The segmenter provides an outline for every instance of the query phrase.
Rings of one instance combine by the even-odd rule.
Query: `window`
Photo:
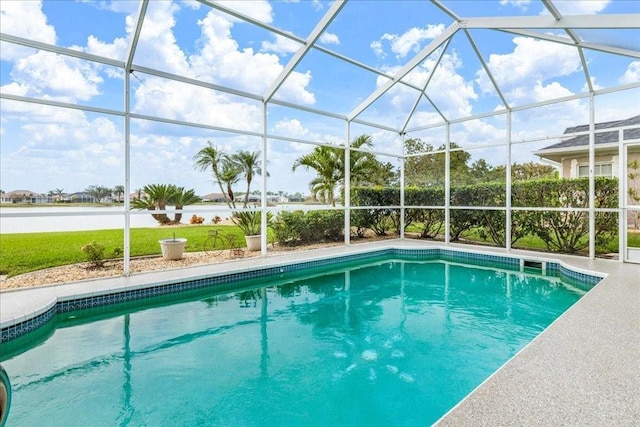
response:
[[[611,162],[606,164],[598,164],[594,165],[594,176],[599,177],[597,176],[612,177],[612,166]],[[589,169],[588,165],[579,165],[578,168],[578,177],[588,177],[589,173]]]

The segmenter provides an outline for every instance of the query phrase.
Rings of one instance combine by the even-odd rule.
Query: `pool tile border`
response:
[[[498,255],[469,251],[440,248],[418,248],[414,249],[391,247],[387,248],[336,256],[331,256],[305,261],[282,263],[267,267],[258,267],[250,270],[225,273],[181,281],[163,283],[126,290],[116,291],[106,291],[99,295],[61,297],[49,308],[30,318],[2,328],[0,343],[5,343],[34,331],[52,321],[56,314],[70,312],[187,291],[226,285],[243,281],[347,262],[351,262],[383,255],[395,255],[401,257],[418,258],[422,260],[441,260],[520,271],[523,257],[519,256]],[[590,289],[604,277],[592,272],[584,272],[553,261],[544,261],[546,265],[546,275],[559,278],[586,291]]]

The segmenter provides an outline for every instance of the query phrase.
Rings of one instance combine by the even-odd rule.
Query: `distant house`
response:
[[[147,197],[147,194],[145,192],[141,191],[135,191],[137,192],[130,193],[129,196],[129,200],[143,199],[143,198]]]
[[[585,177],[589,175],[589,134],[575,134],[589,131],[589,124],[584,124],[565,129],[564,134],[568,136],[558,142],[533,153],[544,159],[559,166],[561,177],[568,178]],[[595,163],[594,176],[618,176],[620,161],[618,153],[619,143],[619,128],[634,126],[633,128],[623,130],[623,141],[640,141],[640,114],[628,119],[595,124]],[[640,146],[629,146],[627,161],[640,160]]]
[[[97,203],[98,201],[97,199],[90,194],[86,192],[77,192],[68,195],[68,199],[73,203]]]
[[[43,194],[28,190],[14,190],[3,194],[1,201],[3,203],[27,203],[34,204],[53,203],[55,198]]]
[[[202,197],[202,201],[205,202],[225,202],[224,194],[220,193],[210,193]]]

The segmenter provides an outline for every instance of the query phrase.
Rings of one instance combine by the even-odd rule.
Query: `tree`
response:
[[[303,167],[307,170],[312,169],[316,171],[317,175],[310,183],[310,189],[313,197],[327,203],[335,207],[335,190],[342,176],[344,178],[344,171],[340,169],[344,167],[344,150],[336,147],[320,146],[316,146],[311,153],[302,156],[295,160],[292,169],[293,173],[298,167]]]
[[[481,158],[473,162],[469,170],[469,175],[476,183],[481,182],[489,183],[490,182],[505,182],[506,178],[506,172],[504,166],[495,167],[487,163],[485,159]]]
[[[409,155],[415,154],[417,155],[408,157],[405,163],[405,184],[421,187],[440,186],[444,186],[445,168],[445,153],[446,145],[442,144],[437,149],[438,153],[432,154],[428,153],[435,151],[433,146],[419,139],[409,139],[405,141],[405,152]],[[471,157],[469,153],[461,149],[455,142],[450,142],[450,171],[451,183],[457,185],[463,185],[474,181],[469,172],[469,168],[467,164]]]
[[[405,141],[405,153],[411,156],[406,158],[405,163],[405,184],[409,186],[423,187],[438,186],[443,186],[444,180],[444,157],[440,158],[430,154],[420,155],[416,154],[427,153],[434,151],[434,147],[418,138],[410,138]]]
[[[556,178],[556,170],[553,166],[536,163],[530,161],[522,164],[514,163],[511,169],[511,173],[513,181],[543,178]]]
[[[54,189],[56,190],[50,190],[47,194],[48,196],[53,197],[54,197],[56,201],[60,201],[61,198],[64,193],[64,190],[59,188]]]
[[[247,183],[247,190],[244,196],[243,208],[247,208],[249,195],[250,195],[250,189],[254,174],[262,175],[262,171],[259,165],[260,157],[260,151],[241,151],[234,154],[231,158],[241,170],[241,174],[243,174]]]
[[[165,211],[168,205],[174,205],[176,210],[181,210],[187,205],[196,203],[200,201],[200,197],[195,195],[195,190],[185,190],[184,187],[177,187],[171,184],[151,184],[143,187],[144,196],[133,200],[131,204],[133,209],[145,209],[151,211]],[[176,224],[180,223],[182,217],[182,213],[176,213],[172,221],[167,214],[158,212],[150,214],[162,225],[169,224]]]
[[[160,210],[161,211],[166,210],[166,207],[170,202],[176,191],[176,187],[172,185],[162,184],[150,184],[143,187],[144,194],[142,198],[132,200],[132,208],[139,209],[146,209],[150,211]],[[152,213],[153,218],[157,220],[161,224],[167,224],[171,221],[165,213]]]
[[[221,175],[225,165],[229,163],[229,158],[223,151],[208,141],[208,145],[200,150],[194,157],[194,169],[204,171],[211,169],[214,180],[218,185],[225,201],[230,208],[235,205],[223,187],[224,181]],[[226,172],[229,172],[229,166],[226,166]]]
[[[397,175],[391,163],[385,163],[381,162],[376,158],[375,154],[364,151],[359,151],[351,150],[350,155],[350,180],[352,186],[390,185],[397,179]],[[368,135],[361,135],[351,142],[350,147],[358,149],[373,147],[372,137]],[[345,173],[345,169],[342,165],[344,164],[344,156],[341,156],[340,167],[340,182],[344,186]]]
[[[113,192],[109,188],[102,186],[91,185],[85,189],[85,193],[86,192],[94,198],[98,203],[108,196]]]
[[[295,161],[292,168],[292,172],[302,165],[306,170],[314,169],[318,175],[310,183],[312,197],[335,206],[335,189],[340,185],[344,186],[345,176],[345,151],[342,147],[318,146],[310,153],[302,156]],[[351,184],[360,186],[375,185],[389,185],[395,180],[397,176],[390,163],[381,163],[372,152],[350,150],[350,176]],[[371,136],[362,134],[349,144],[351,148],[360,149],[373,146]]]
[[[175,207],[176,210],[182,210],[184,206],[194,204],[200,202],[201,198],[195,194],[195,190],[191,189],[189,190],[185,190],[184,187],[177,187],[175,192],[172,197],[170,201]],[[175,212],[174,223],[180,223],[182,217],[182,213]]]
[[[236,209],[235,198],[232,186],[237,183],[240,179],[242,172],[241,168],[237,164],[233,163],[230,159],[226,158],[222,164],[222,168],[219,172],[219,178],[220,182],[224,184],[226,188],[226,193],[224,193],[228,203],[229,207]]]
[[[123,185],[118,185],[113,188],[113,193],[116,197],[118,201],[122,201],[122,196],[124,195],[125,191],[125,189]]]

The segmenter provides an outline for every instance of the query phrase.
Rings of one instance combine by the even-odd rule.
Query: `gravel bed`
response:
[[[93,267],[88,263],[73,264],[40,270],[0,280],[0,290],[4,290],[49,285],[87,280],[98,278],[121,276],[123,271],[123,260],[107,261],[103,267],[97,268]],[[218,263],[235,259],[259,257],[261,252],[251,252],[241,248],[240,252],[227,250],[215,254],[204,252],[185,252],[182,260],[164,260],[161,256],[133,258],[130,261],[130,274],[180,268],[199,265]],[[343,243],[329,243],[294,247],[280,247],[276,245],[269,247],[269,251],[276,252],[298,251],[314,249],[322,247],[341,245]]]

